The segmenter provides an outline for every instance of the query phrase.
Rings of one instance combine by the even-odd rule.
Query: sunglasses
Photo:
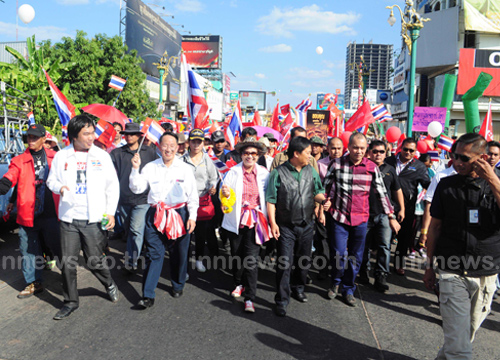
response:
[[[384,150],[371,150],[373,154],[382,154],[387,152]]]
[[[465,155],[454,153],[452,155],[455,161],[456,160],[460,159],[462,162],[466,163],[470,161],[471,159],[471,157]]]
[[[403,152],[407,152],[414,153],[415,151],[415,149],[405,148],[402,149]]]
[[[250,156],[255,157],[259,154],[256,152],[243,152],[243,156]]]

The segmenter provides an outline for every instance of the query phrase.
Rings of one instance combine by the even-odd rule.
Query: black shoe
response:
[[[113,284],[106,288],[107,293],[110,299],[113,303],[116,303],[118,301],[119,297],[118,289],[115,283],[113,283]]]
[[[355,297],[351,294],[347,294],[343,296],[344,302],[348,305],[352,307],[356,307],[356,301]]]
[[[387,284],[386,277],[383,275],[378,275],[380,276],[376,276],[374,286],[377,291],[382,292],[389,290],[389,286]]]
[[[151,308],[154,304],[155,300],[154,298],[147,298],[145,297],[138,302],[137,306],[142,308],[145,309]]]
[[[178,298],[182,296],[183,294],[183,290],[176,291],[174,290],[172,295],[174,298]]]
[[[328,290],[327,297],[332,300],[336,298],[338,296],[339,290],[339,285],[337,285]]]
[[[360,271],[358,275],[358,277],[357,281],[359,284],[366,285],[370,284],[370,281],[368,271]]]
[[[313,283],[313,282],[312,278],[308,275],[307,274],[306,283],[308,285],[309,285]]]
[[[294,292],[293,295],[296,300],[302,303],[304,303],[308,301],[306,294],[303,292],[299,292],[301,293]]]
[[[281,317],[285,317],[286,315],[286,308],[283,306],[279,306],[279,305],[275,308],[275,312],[277,316]]]
[[[53,318],[55,320],[59,320],[63,319],[67,317],[79,307],[77,306],[70,306],[64,305],[56,314]]]

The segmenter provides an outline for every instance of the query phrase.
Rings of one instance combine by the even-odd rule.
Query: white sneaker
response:
[[[408,256],[409,259],[415,259],[416,252],[414,251],[412,251]]]
[[[207,272],[206,271],[206,269],[201,260],[197,260],[195,264],[196,270],[201,273]]]
[[[242,294],[244,290],[244,287],[242,285],[238,285],[235,289],[231,294],[232,297],[237,298],[241,297]]]
[[[247,300],[246,302],[245,300],[245,312],[254,313],[255,311],[255,309],[252,301],[251,300]]]

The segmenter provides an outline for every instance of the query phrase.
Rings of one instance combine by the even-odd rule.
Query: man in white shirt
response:
[[[111,276],[104,252],[107,241],[106,232],[114,227],[115,221],[114,216],[119,198],[119,182],[110,157],[106,152],[93,145],[95,137],[95,128],[93,120],[85,114],[81,114],[71,119],[68,125],[68,133],[71,144],[55,155],[47,182],[47,186],[53,193],[61,195],[58,215],[60,221],[64,307],[54,316],[54,320],[60,320],[70,315],[79,305],[77,285],[77,269],[79,252],[83,250],[88,267],[104,286],[112,302],[118,301],[118,289]],[[107,213],[108,223],[103,230],[101,222]]]
[[[164,133],[159,139],[161,158],[149,163],[139,172],[141,161],[138,153],[132,158],[132,170],[129,178],[131,191],[135,193],[141,193],[149,187],[148,202],[151,206],[146,214],[145,241],[147,250],[146,261],[146,267],[143,277],[143,298],[139,301],[138,306],[145,309],[154,306],[155,292],[161,273],[166,248],[169,252],[170,258],[170,273],[174,299],[182,296],[187,274],[188,254],[190,239],[190,234],[195,230],[199,200],[195,177],[190,167],[176,156],[178,148],[178,136],[174,133]]]

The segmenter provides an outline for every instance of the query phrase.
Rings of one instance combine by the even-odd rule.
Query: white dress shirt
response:
[[[138,169],[132,169],[129,179],[129,186],[132,192],[138,194],[146,191],[149,185],[150,190],[148,194],[148,204],[155,205],[160,202],[164,202],[168,206],[174,206],[181,203],[186,202],[189,214],[189,219],[196,221],[199,202],[198,194],[195,177],[191,168],[179,158],[175,157],[170,167],[166,166],[161,158],[147,164],[140,173]]]
[[[425,195],[423,199],[425,201],[432,202],[433,197],[438,184],[439,184],[440,180],[444,178],[449,176],[456,175],[457,173],[453,166],[452,166],[440,172],[439,172],[433,177]]]

